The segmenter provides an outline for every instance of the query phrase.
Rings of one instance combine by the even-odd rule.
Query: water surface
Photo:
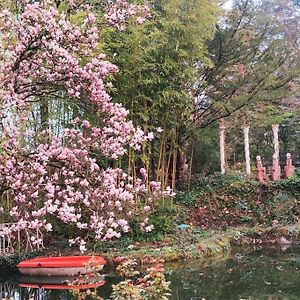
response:
[[[171,282],[172,295],[169,299],[192,300],[236,300],[248,299],[251,300],[257,299],[276,300],[287,300],[300,299],[300,247],[287,248],[289,249],[271,248],[265,248],[247,253],[239,250],[229,256],[224,256],[217,259],[207,259],[203,261],[186,261],[178,263],[166,265],[166,269],[167,277]],[[58,300],[62,299],[67,300],[78,299],[69,291],[65,290],[59,291],[36,289],[20,288],[16,282],[20,281],[18,276],[7,276],[1,273],[0,280],[2,281],[0,291],[4,295],[10,288],[12,299],[18,300],[28,300],[30,293],[34,299],[43,300]],[[105,299],[108,299],[111,292],[111,285],[121,280],[114,273],[110,273],[105,277],[106,283],[103,287],[97,289],[97,293]]]
[[[265,248],[246,254],[242,252],[238,252],[230,258],[224,261],[216,261],[205,264],[190,261],[185,263],[178,264],[169,269],[169,277],[171,281],[172,295],[171,299],[196,300],[206,299],[207,300],[219,300],[252,299],[284,300],[300,299],[300,248],[283,249],[269,248]]]

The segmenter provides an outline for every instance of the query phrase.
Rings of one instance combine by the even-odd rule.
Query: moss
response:
[[[167,262],[173,262],[186,259],[200,259],[218,256],[223,256],[230,252],[233,246],[253,245],[267,243],[276,243],[280,244],[283,237],[289,241],[297,241],[300,233],[300,223],[292,226],[274,226],[270,227],[258,226],[250,228],[247,227],[231,228],[224,232],[211,231],[208,237],[199,238],[196,234],[194,238],[190,237],[189,244],[170,243],[170,244],[155,248],[148,245],[144,248],[141,244],[139,250],[132,250],[126,253],[123,251],[111,252],[106,254],[107,257],[113,261],[115,257],[121,256],[129,258],[134,258],[143,263],[157,262],[157,259],[161,259]],[[176,236],[174,236],[173,241],[176,241]],[[169,236],[168,241],[172,240]]]

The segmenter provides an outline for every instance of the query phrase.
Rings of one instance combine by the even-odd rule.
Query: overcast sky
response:
[[[223,6],[223,8],[227,10],[231,9],[232,5],[232,0],[229,0],[225,2]]]

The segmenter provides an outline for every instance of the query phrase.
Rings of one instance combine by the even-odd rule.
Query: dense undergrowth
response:
[[[247,180],[241,176],[228,176],[217,174],[216,175],[203,178],[199,177],[194,178],[190,189],[184,188],[178,191],[173,203],[159,203],[154,211],[149,217],[149,222],[154,225],[154,230],[149,233],[143,233],[133,223],[131,233],[116,240],[105,243],[97,243],[93,249],[97,251],[108,251],[112,249],[123,249],[130,248],[134,244],[145,243],[161,245],[181,243],[182,237],[188,229],[191,238],[185,237],[185,242],[191,244],[196,243],[195,238],[200,240],[209,236],[211,231],[221,232],[234,227],[244,227],[253,228],[257,226],[269,227],[278,225],[283,226],[290,226],[298,222],[300,218],[300,174],[285,180],[281,180],[263,185],[254,180]],[[182,230],[180,224],[188,224],[187,230]]]
[[[118,239],[95,243],[91,253],[100,253],[111,258],[121,256],[137,258],[144,262],[150,259],[161,258],[166,261],[172,261],[187,258],[196,258],[218,254],[228,251],[232,245],[271,243],[280,244],[298,240],[300,229],[300,174],[291,178],[270,183],[266,185],[262,185],[257,182],[237,176],[224,176],[220,174],[204,178],[194,178],[192,188],[178,191],[175,199],[169,202],[163,202],[157,203],[157,208],[149,215],[149,223],[154,225],[154,230],[148,233],[142,232],[136,224],[132,223],[130,232]],[[70,248],[64,234],[57,235],[56,246],[46,250],[52,254],[73,253],[74,249]],[[11,266],[16,265],[18,258],[12,257],[7,261],[1,261],[0,265]]]
[[[229,229],[245,227],[250,229],[255,227],[286,226],[292,226],[298,222],[300,218],[300,174],[286,180],[282,180],[263,185],[253,180],[248,180],[240,176],[227,176],[216,174],[216,175],[203,178],[194,178],[190,189],[184,188],[178,191],[174,200],[157,203],[156,209],[149,216],[149,223],[154,225],[154,229],[150,232],[141,231],[137,223],[132,222],[130,232],[118,239],[104,242],[96,242],[90,250],[99,253],[103,253],[117,250],[127,252],[133,249],[143,248],[147,250],[147,244],[150,248],[179,245],[181,247],[198,244],[205,240]],[[46,251],[62,253],[75,251],[67,243],[67,237],[71,232],[65,232],[54,227],[56,234],[56,240],[47,241],[53,245]],[[3,262],[4,265],[9,265],[9,262]],[[186,223],[185,227],[179,226]]]
[[[182,215],[186,216],[186,222],[190,223],[202,229],[223,229],[234,226],[249,226],[264,225],[268,226],[278,223],[282,225],[288,225],[298,222],[300,214],[300,175],[299,174],[288,179],[281,180],[264,185],[259,184],[257,181],[247,180],[243,177],[237,176],[231,176],[217,175],[205,178],[195,178],[193,182],[193,188],[189,190],[183,190],[179,192],[176,197],[176,202]]]

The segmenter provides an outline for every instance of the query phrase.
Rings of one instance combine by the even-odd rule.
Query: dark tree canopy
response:
[[[198,100],[195,121],[198,126],[204,127],[219,119],[226,117],[243,108],[258,102],[276,103],[289,96],[291,92],[295,93],[295,89],[291,90],[291,85],[299,76],[300,69],[299,50],[299,12],[290,1],[268,0],[259,2],[251,0],[240,0],[234,2],[233,9],[219,22],[214,39],[209,44],[209,56],[213,63],[213,67],[199,67],[199,81],[196,87],[196,95]]]

